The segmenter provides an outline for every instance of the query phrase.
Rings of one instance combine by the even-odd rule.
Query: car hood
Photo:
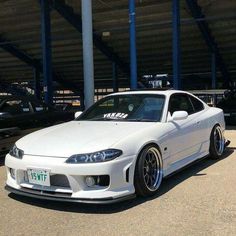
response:
[[[16,143],[17,147],[23,150],[25,154],[32,155],[48,156],[59,157],[68,157],[75,154],[84,153],[88,153],[106,149],[109,148],[114,148],[116,143],[118,143],[129,136],[136,135],[134,134],[151,127],[156,123],[148,122],[124,122],[102,121],[72,121],[67,123],[61,124],[37,131],[26,136],[21,139]]]

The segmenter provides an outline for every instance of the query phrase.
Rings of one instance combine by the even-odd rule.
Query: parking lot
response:
[[[150,199],[135,199],[131,201],[108,206],[94,205],[87,205],[63,203],[50,202],[22,197],[7,193],[4,188],[6,178],[3,158],[0,163],[0,235],[114,235],[221,235],[236,235],[236,151],[236,132],[235,128],[229,128],[226,132],[226,137],[232,141],[223,159],[216,161],[206,159],[184,170],[165,180],[162,185],[158,195]]]

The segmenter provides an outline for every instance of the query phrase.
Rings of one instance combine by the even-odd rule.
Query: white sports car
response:
[[[21,138],[14,146],[6,157],[5,163],[7,171],[6,189],[14,193],[32,197],[51,200],[93,203],[110,203],[131,198],[136,195],[143,196],[151,196],[158,191],[163,178],[193,162],[209,155],[213,158],[221,157],[225,148],[224,132],[225,128],[224,116],[221,109],[210,107],[196,97],[186,92],[173,90],[165,91],[132,91],[113,94],[105,97],[81,114],[73,121],[43,129]]]

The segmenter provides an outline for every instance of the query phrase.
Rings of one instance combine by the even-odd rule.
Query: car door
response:
[[[179,166],[176,168],[178,168],[192,161],[197,150],[197,141],[195,136],[197,131],[196,118],[196,114],[194,113],[194,109],[192,104],[187,94],[181,93],[171,95],[169,102],[168,115],[170,118],[175,111],[185,111],[188,113],[188,117],[183,120],[173,121],[169,122],[171,126],[171,130],[169,134],[170,163],[171,165],[175,163]]]

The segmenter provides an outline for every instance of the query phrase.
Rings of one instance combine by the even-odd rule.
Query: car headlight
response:
[[[79,154],[73,155],[66,160],[66,163],[76,164],[79,163],[91,163],[104,162],[112,160],[116,158],[121,155],[122,155],[122,151],[121,150],[113,149],[106,149],[108,150],[104,150],[92,153],[84,154]]]
[[[22,159],[24,154],[24,151],[16,147],[18,146],[15,145],[10,149],[9,154],[14,157],[20,159]]]

